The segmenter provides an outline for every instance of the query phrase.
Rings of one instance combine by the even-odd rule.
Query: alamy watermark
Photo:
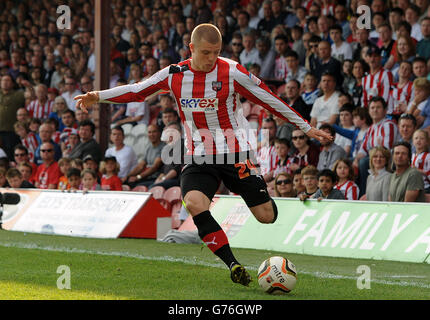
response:
[[[61,290],[65,289],[70,290],[71,288],[71,271],[69,266],[65,265],[59,265],[56,272],[57,274],[61,274],[57,279],[57,288]]]
[[[356,272],[356,273],[361,275],[357,278],[357,289],[361,290],[364,289],[371,289],[371,270],[369,266],[365,265],[361,265],[357,267]]]
[[[371,10],[369,6],[365,5],[360,5],[362,6],[357,7],[357,14],[359,14],[360,15],[357,20],[356,24],[358,29],[371,29]]]
[[[71,29],[71,10],[69,6],[65,5],[60,5],[59,7],[58,5],[56,12],[61,15],[57,18],[56,23],[58,29],[62,30],[67,29]]]

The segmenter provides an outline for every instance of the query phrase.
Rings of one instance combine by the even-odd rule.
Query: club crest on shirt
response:
[[[212,89],[215,91],[220,91],[222,87],[222,82],[220,81],[213,81],[212,84]]]
[[[258,86],[260,85],[261,81],[260,79],[251,73],[249,73],[249,78]]]

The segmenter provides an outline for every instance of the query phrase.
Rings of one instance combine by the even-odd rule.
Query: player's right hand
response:
[[[95,104],[99,101],[99,96],[97,91],[92,91],[85,94],[74,97],[74,100],[77,100],[76,107],[76,109],[80,109],[86,113],[88,113],[88,108]]]

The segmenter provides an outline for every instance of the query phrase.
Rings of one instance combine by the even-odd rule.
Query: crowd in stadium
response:
[[[112,0],[110,68],[110,87],[143,81],[167,66],[190,58],[189,45],[193,28],[198,24],[210,22],[218,26],[223,38],[222,56],[239,62],[314,126],[331,134],[335,140],[320,143],[309,139],[300,129],[247,100],[242,99],[243,113],[260,137],[264,132],[266,143],[258,144],[257,163],[272,195],[283,197],[320,198],[355,200],[423,202],[430,193],[430,19],[429,0],[351,0],[347,1],[325,0],[232,0]],[[103,152],[94,137],[98,123],[97,112],[86,113],[76,108],[74,96],[94,90],[95,57],[94,52],[94,1],[81,0],[67,1],[71,9],[71,29],[57,29],[57,7],[61,1],[4,0],[0,4],[0,187],[75,190],[138,190],[161,186],[166,189],[178,185],[182,165],[163,163],[161,155],[164,145],[182,140],[166,141],[165,132],[172,129],[181,130],[176,102],[169,94],[154,95],[143,102],[111,105],[111,147]],[[135,147],[126,143],[131,126],[144,128],[145,143]],[[371,29],[357,27],[364,18],[355,12],[360,5],[367,5],[371,11]],[[229,192],[221,187],[219,193]]]

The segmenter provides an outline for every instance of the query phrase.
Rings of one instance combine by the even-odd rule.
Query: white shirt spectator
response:
[[[313,106],[310,116],[317,119],[317,129],[321,126],[323,122],[328,122],[330,118],[333,114],[339,114],[338,100],[339,96],[339,92],[335,91],[328,100],[324,101],[324,95],[316,99]]]
[[[260,61],[259,55],[259,51],[255,48],[253,48],[250,52],[246,52],[246,50],[242,50],[242,51],[239,57],[240,61],[241,64],[247,68],[252,64],[257,63]]]
[[[144,102],[129,102],[131,103],[127,103],[126,116],[127,117],[134,117],[143,115],[143,117],[140,121],[136,122],[139,124],[143,123],[147,125],[149,124],[150,115],[150,111],[148,103]]]
[[[352,59],[353,53],[352,48],[350,44],[344,41],[343,41],[339,48],[338,46],[337,48],[336,44],[333,43],[331,47],[332,56],[341,62],[342,62],[347,59]]]
[[[120,170],[118,174],[118,178],[123,178],[127,176],[130,172],[137,164],[137,157],[132,147],[124,145],[122,149],[118,150],[114,146],[106,150],[105,157],[114,156],[120,165]]]
[[[71,95],[68,91],[67,91],[62,94],[61,96],[66,100],[68,108],[75,112],[76,110],[76,100],[74,100],[74,96],[75,98],[78,94],[79,95],[83,93],[81,91],[76,89]]]

